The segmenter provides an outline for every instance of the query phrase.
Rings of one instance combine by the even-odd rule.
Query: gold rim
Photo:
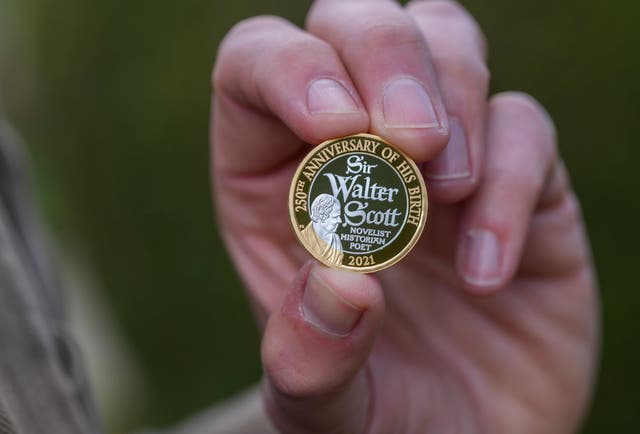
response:
[[[413,160],[401,150],[386,140],[379,136],[367,133],[360,133],[327,140],[314,147],[302,160],[298,166],[291,182],[289,193],[288,202],[290,221],[298,241],[305,249],[309,253],[317,260],[330,268],[353,271],[363,273],[370,273],[383,270],[394,265],[406,256],[418,242],[426,224],[428,208],[428,195],[425,183],[421,172]],[[350,138],[367,138],[384,143],[398,153],[406,160],[417,175],[418,180],[423,198],[422,203],[422,210],[419,223],[409,241],[402,250],[391,258],[381,263],[369,266],[355,267],[347,265],[335,265],[316,253],[303,242],[294,209],[295,185],[308,161],[316,155],[317,151],[332,143],[341,141]],[[406,222],[401,231],[402,232],[406,227]]]

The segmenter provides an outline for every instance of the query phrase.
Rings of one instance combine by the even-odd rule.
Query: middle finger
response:
[[[393,142],[419,162],[431,160],[445,147],[449,137],[449,125],[446,110],[443,104],[427,45],[414,20],[395,2],[387,0],[316,0],[307,20],[308,30],[331,44],[340,55],[362,97],[370,117],[371,132],[382,136]]]

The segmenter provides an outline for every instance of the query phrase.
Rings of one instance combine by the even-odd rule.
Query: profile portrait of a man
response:
[[[317,196],[313,201],[310,208],[310,214],[311,222],[301,233],[302,240],[310,249],[330,263],[337,265],[341,264],[343,259],[342,246],[340,238],[336,232],[338,226],[342,221],[340,217],[341,213],[341,205],[338,199],[328,194],[323,193]]]

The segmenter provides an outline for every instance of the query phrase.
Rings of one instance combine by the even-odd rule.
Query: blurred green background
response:
[[[112,432],[122,432],[140,426],[167,426],[259,380],[258,335],[243,299],[242,288],[221,244],[210,202],[207,137],[210,94],[210,73],[219,40],[236,21],[259,13],[279,14],[301,25],[310,2],[261,0],[159,2],[148,0],[0,0],[0,81],[6,113],[25,140],[35,168],[36,189],[47,224],[57,243],[88,271],[103,294],[144,379],[142,391],[128,413],[108,422]],[[518,89],[530,92],[546,105],[557,123],[562,151],[583,204],[601,281],[605,335],[601,373],[594,406],[583,433],[637,433],[640,383],[639,315],[640,293],[637,282],[639,208],[637,175],[640,110],[639,6],[637,2],[561,1],[464,0],[489,37],[493,90]]]

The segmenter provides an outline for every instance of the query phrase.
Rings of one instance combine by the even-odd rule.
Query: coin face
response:
[[[289,197],[289,206],[292,225],[299,241],[316,259],[328,266],[360,272],[378,271],[393,265],[408,253],[418,240],[424,227],[427,214],[427,194],[423,178],[415,163],[402,152],[381,138],[371,134],[359,134],[330,140],[315,147],[302,161],[292,181]]]

